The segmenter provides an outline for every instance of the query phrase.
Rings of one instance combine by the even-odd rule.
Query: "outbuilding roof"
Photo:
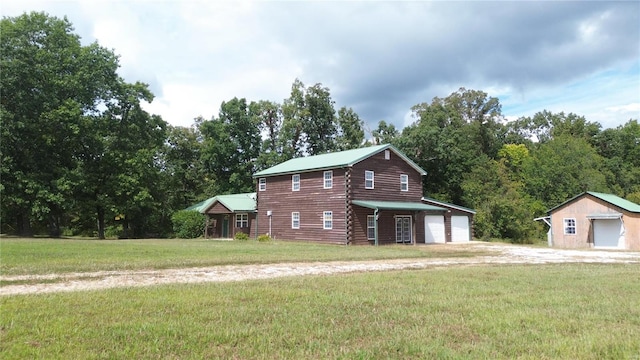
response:
[[[253,175],[254,178],[302,172],[306,172],[339,168],[349,167],[380,152],[388,149],[400,157],[422,175],[426,175],[426,171],[421,168],[397,149],[389,144],[373,146],[349,150],[306,157],[295,158],[258,172]]]
[[[447,209],[440,207],[435,206],[422,203],[412,202],[403,202],[381,201],[377,201],[353,200],[351,204],[371,209],[386,210],[395,210],[418,211],[446,211]]]
[[[470,214],[475,214],[476,212],[475,210],[458,205],[453,204],[442,201],[427,197],[423,197],[422,200],[433,204],[451,208],[465,212],[472,213]]]
[[[601,193],[597,192],[593,192],[587,191],[576,196],[566,201],[555,207],[548,210],[547,212],[550,213],[559,208],[581,197],[586,195],[590,195],[624,210],[634,213],[640,213],[640,205],[612,194]]]
[[[234,194],[220,195],[213,197],[191,206],[184,210],[195,210],[201,213],[205,213],[208,209],[216,203],[220,203],[232,212],[255,212],[257,207],[256,200],[256,192],[251,193],[246,193]]]

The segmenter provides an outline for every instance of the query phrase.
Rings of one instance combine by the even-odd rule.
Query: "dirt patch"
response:
[[[182,283],[222,282],[277,278],[288,276],[325,275],[342,273],[418,269],[448,266],[472,266],[492,264],[535,264],[558,263],[640,263],[640,252],[630,252],[590,250],[565,250],[501,244],[478,243],[460,245],[442,245],[467,251],[471,248],[494,254],[490,255],[466,258],[437,258],[326,262],[218,266],[212,267],[156,270],[114,271],[36,275],[0,276],[0,283],[14,282],[20,284],[9,284],[0,287],[0,296],[5,295],[34,294],[102,289],[122,287],[148,286],[161,284]]]

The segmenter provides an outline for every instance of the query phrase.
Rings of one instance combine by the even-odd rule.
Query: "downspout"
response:
[[[375,246],[378,246],[378,214],[379,210],[377,207],[374,211],[374,240]]]

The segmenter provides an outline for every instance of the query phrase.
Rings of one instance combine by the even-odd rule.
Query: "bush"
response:
[[[249,237],[246,233],[240,232],[239,232],[235,234],[234,239],[235,240],[241,241],[245,241],[249,239]]]
[[[202,236],[204,232],[205,217],[197,211],[191,210],[181,210],[174,213],[171,218],[173,226],[174,235],[179,238],[196,238]]]
[[[271,241],[271,237],[269,235],[265,234],[263,235],[259,235],[257,239],[260,242],[267,242]]]

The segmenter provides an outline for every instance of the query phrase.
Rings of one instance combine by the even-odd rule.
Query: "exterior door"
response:
[[[222,226],[222,237],[224,238],[228,238],[229,236],[229,220],[228,216],[224,216]]]
[[[444,215],[426,215],[424,219],[425,229],[425,243],[445,243],[445,230]]]
[[[594,247],[601,248],[624,248],[624,238],[622,226],[622,221],[619,219],[597,219],[593,221],[593,231]]]
[[[470,241],[469,217],[465,216],[452,216],[451,219],[452,242],[466,242]]]
[[[409,216],[404,216],[400,217],[396,217],[396,243],[411,243],[412,236],[412,232],[411,217]]]

